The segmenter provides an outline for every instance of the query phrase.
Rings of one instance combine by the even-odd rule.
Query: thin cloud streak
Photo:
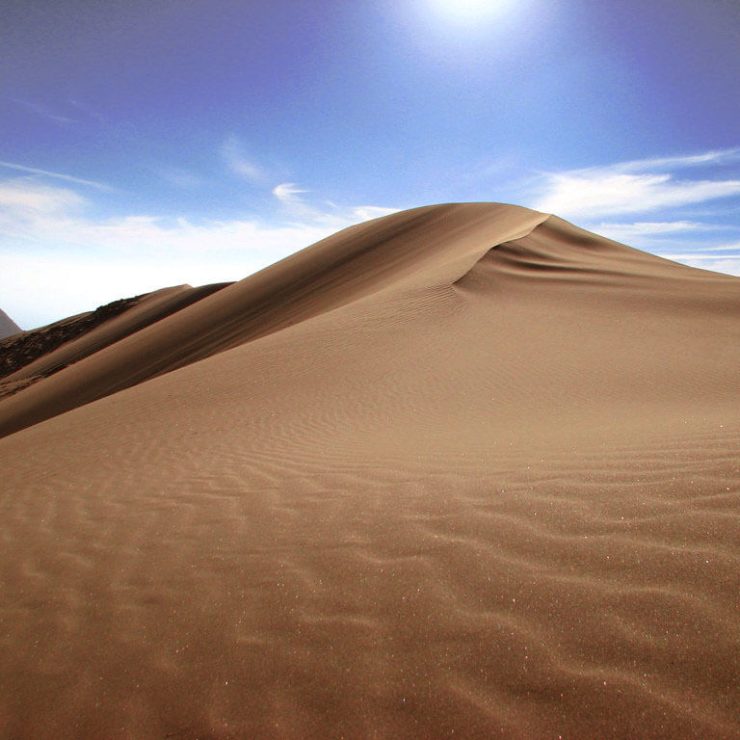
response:
[[[70,124],[75,123],[74,119],[55,113],[47,108],[46,106],[21,99],[11,98],[13,102],[31,111],[39,116],[51,121],[59,125],[66,126]]]
[[[708,247],[704,248],[704,251],[709,252],[739,251],[740,253],[740,242],[738,242],[733,244]]]
[[[220,148],[220,154],[222,158],[232,172],[249,181],[256,185],[264,184],[266,177],[265,171],[246,156],[243,145],[237,137],[232,135],[226,138]]]
[[[670,259],[678,261],[686,260],[687,261],[712,260],[716,261],[726,259],[740,259],[740,254],[737,255],[719,256],[715,254],[691,253],[675,253],[673,254],[661,253],[660,256]]]
[[[96,181],[65,174],[19,164],[0,160],[0,167],[30,174],[42,176],[91,187],[103,191],[113,192],[115,189],[109,185]]]
[[[617,165],[622,171],[643,171],[661,168],[677,170],[693,167],[720,165],[740,161],[740,147],[718,150],[713,150],[703,153],[691,155],[681,155],[670,157],[659,157],[628,161]]]
[[[711,271],[740,277],[740,256],[736,257],[732,256],[727,258],[722,258],[718,257],[713,260],[704,255],[666,254],[660,254],[660,256],[670,259],[688,266]]]
[[[625,214],[638,213],[677,208],[740,195],[740,179],[695,180],[676,179],[673,172],[690,167],[717,165],[740,159],[740,148],[736,148],[676,157],[650,158],[597,167],[544,174],[539,182],[534,209],[584,219],[595,219]]]
[[[624,235],[658,235],[662,234],[702,230],[711,228],[699,222],[685,221],[671,221],[667,222],[645,222],[623,223],[602,223],[592,227],[600,233],[607,231]]]
[[[633,240],[643,246],[664,243],[665,238],[689,233],[696,234],[720,231],[732,227],[727,227],[686,220],[654,222],[616,223],[604,222],[588,226],[589,230],[611,239],[625,243],[629,243]]]

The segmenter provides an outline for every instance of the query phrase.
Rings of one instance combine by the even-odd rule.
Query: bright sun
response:
[[[500,14],[507,4],[509,0],[431,0],[433,6],[449,17],[456,18],[462,20],[469,20],[473,21],[491,17]]]

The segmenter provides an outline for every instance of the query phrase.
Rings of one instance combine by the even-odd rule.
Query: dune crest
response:
[[[0,734],[16,737],[102,736],[169,737],[488,737],[737,737],[738,452],[740,439],[737,369],[740,365],[740,279],[678,265],[584,231],[554,216],[497,204],[454,204],[421,208],[355,226],[89,353],[0,403],[3,537],[0,552]]]

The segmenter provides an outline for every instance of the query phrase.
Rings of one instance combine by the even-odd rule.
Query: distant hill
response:
[[[21,331],[20,327],[0,308],[0,339],[13,335]]]

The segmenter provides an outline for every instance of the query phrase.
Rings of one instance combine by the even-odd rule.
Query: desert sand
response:
[[[0,341],[0,399],[27,387],[134,333],[219,290],[228,284],[214,284],[195,288],[185,284],[130,298],[118,300],[92,311],[63,319],[52,324],[11,336]],[[50,404],[45,411],[44,418],[58,412]],[[67,410],[74,406],[68,405],[61,410]]]
[[[490,737],[575,738],[738,738],[738,515],[740,428],[740,280],[670,262],[584,231],[554,216],[499,204],[455,204],[409,210],[347,229],[240,282],[211,289],[160,314],[150,301],[176,301],[177,290],[149,299],[152,321],[136,323],[141,303],[15,372],[34,381],[0,401],[0,737],[18,738]]]

